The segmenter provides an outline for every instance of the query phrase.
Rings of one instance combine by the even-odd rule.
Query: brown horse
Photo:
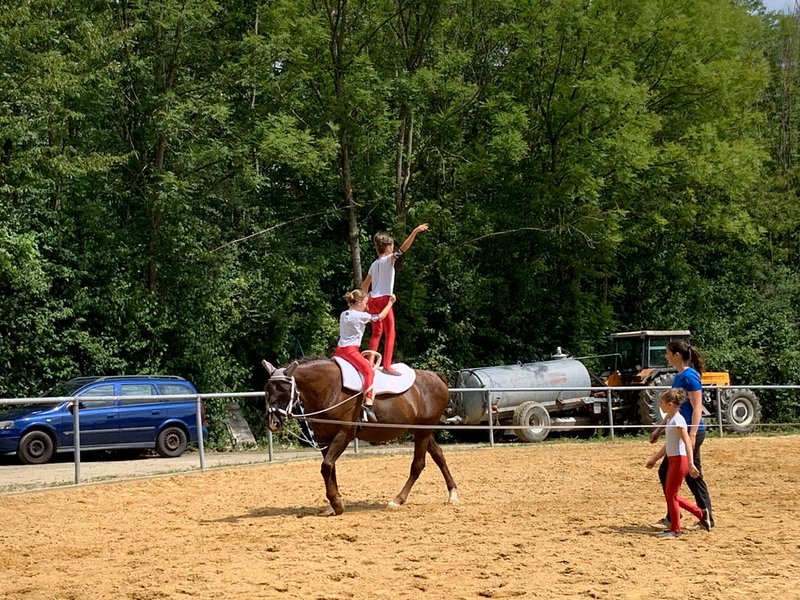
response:
[[[436,425],[445,411],[449,397],[448,388],[442,378],[430,371],[416,370],[416,380],[410,389],[400,394],[376,395],[374,410],[380,423],[396,424],[396,427],[370,427],[364,423],[359,423],[363,395],[343,389],[340,371],[335,361],[325,358],[310,358],[294,362],[286,368],[277,369],[266,361],[261,361],[269,376],[265,389],[269,414],[269,429],[276,432],[283,426],[294,404],[302,402],[305,414],[311,418],[310,424],[317,442],[322,446],[323,461],[321,470],[331,508],[328,514],[342,514],[344,510],[336,479],[336,461],[357,434],[360,439],[372,442],[383,442],[397,438],[410,429],[403,425]],[[440,447],[433,437],[434,429],[413,428],[414,454],[409,477],[404,487],[388,506],[394,509],[404,504],[411,489],[425,466],[425,453],[429,453],[443,474],[447,486],[449,502],[454,504],[458,502],[457,488]],[[315,419],[347,421],[347,424],[325,423]]]

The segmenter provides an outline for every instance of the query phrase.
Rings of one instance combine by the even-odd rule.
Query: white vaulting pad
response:
[[[393,363],[392,368],[401,374],[400,376],[386,375],[380,368],[375,372],[374,385],[375,395],[384,394],[398,394],[406,391],[412,386],[416,378],[415,370],[403,363]],[[341,370],[344,389],[359,391],[363,388],[363,380],[361,375],[352,364],[338,356],[334,358]]]

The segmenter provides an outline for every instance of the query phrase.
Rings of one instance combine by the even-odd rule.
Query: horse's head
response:
[[[273,432],[280,430],[291,412],[292,406],[297,400],[297,391],[294,373],[298,365],[296,361],[286,368],[277,368],[265,360],[261,361],[268,374],[268,379],[265,385],[265,391],[268,419],[268,427]]]

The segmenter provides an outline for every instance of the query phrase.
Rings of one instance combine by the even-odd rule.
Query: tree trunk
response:
[[[405,105],[401,112],[401,121],[398,130],[395,182],[395,209],[398,216],[405,217],[408,204],[407,199],[412,170],[411,161],[413,150],[414,116],[412,111]]]

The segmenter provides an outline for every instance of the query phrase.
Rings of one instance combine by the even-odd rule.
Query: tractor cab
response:
[[[668,364],[665,357],[665,351],[668,343],[673,340],[683,340],[688,342],[692,334],[687,330],[669,330],[659,331],[647,330],[611,334],[610,338],[613,345],[613,352],[609,356],[606,366],[606,383],[611,386],[624,385],[637,385],[646,384],[657,374],[666,371],[674,371]]]
[[[622,411],[624,422],[650,425],[660,423],[664,415],[660,409],[658,398],[660,389],[671,386],[677,370],[667,363],[665,355],[667,344],[674,340],[690,341],[691,333],[687,330],[647,330],[617,333],[610,335],[614,351],[606,356],[607,360],[602,378],[608,387],[645,386],[653,389],[631,390],[617,390],[616,395],[618,403],[616,410]],[[730,388],[731,378],[729,372],[714,372],[704,371],[702,375],[704,415],[721,415],[722,422],[728,430],[744,433],[752,432],[761,420],[761,403],[752,390],[741,388]]]

